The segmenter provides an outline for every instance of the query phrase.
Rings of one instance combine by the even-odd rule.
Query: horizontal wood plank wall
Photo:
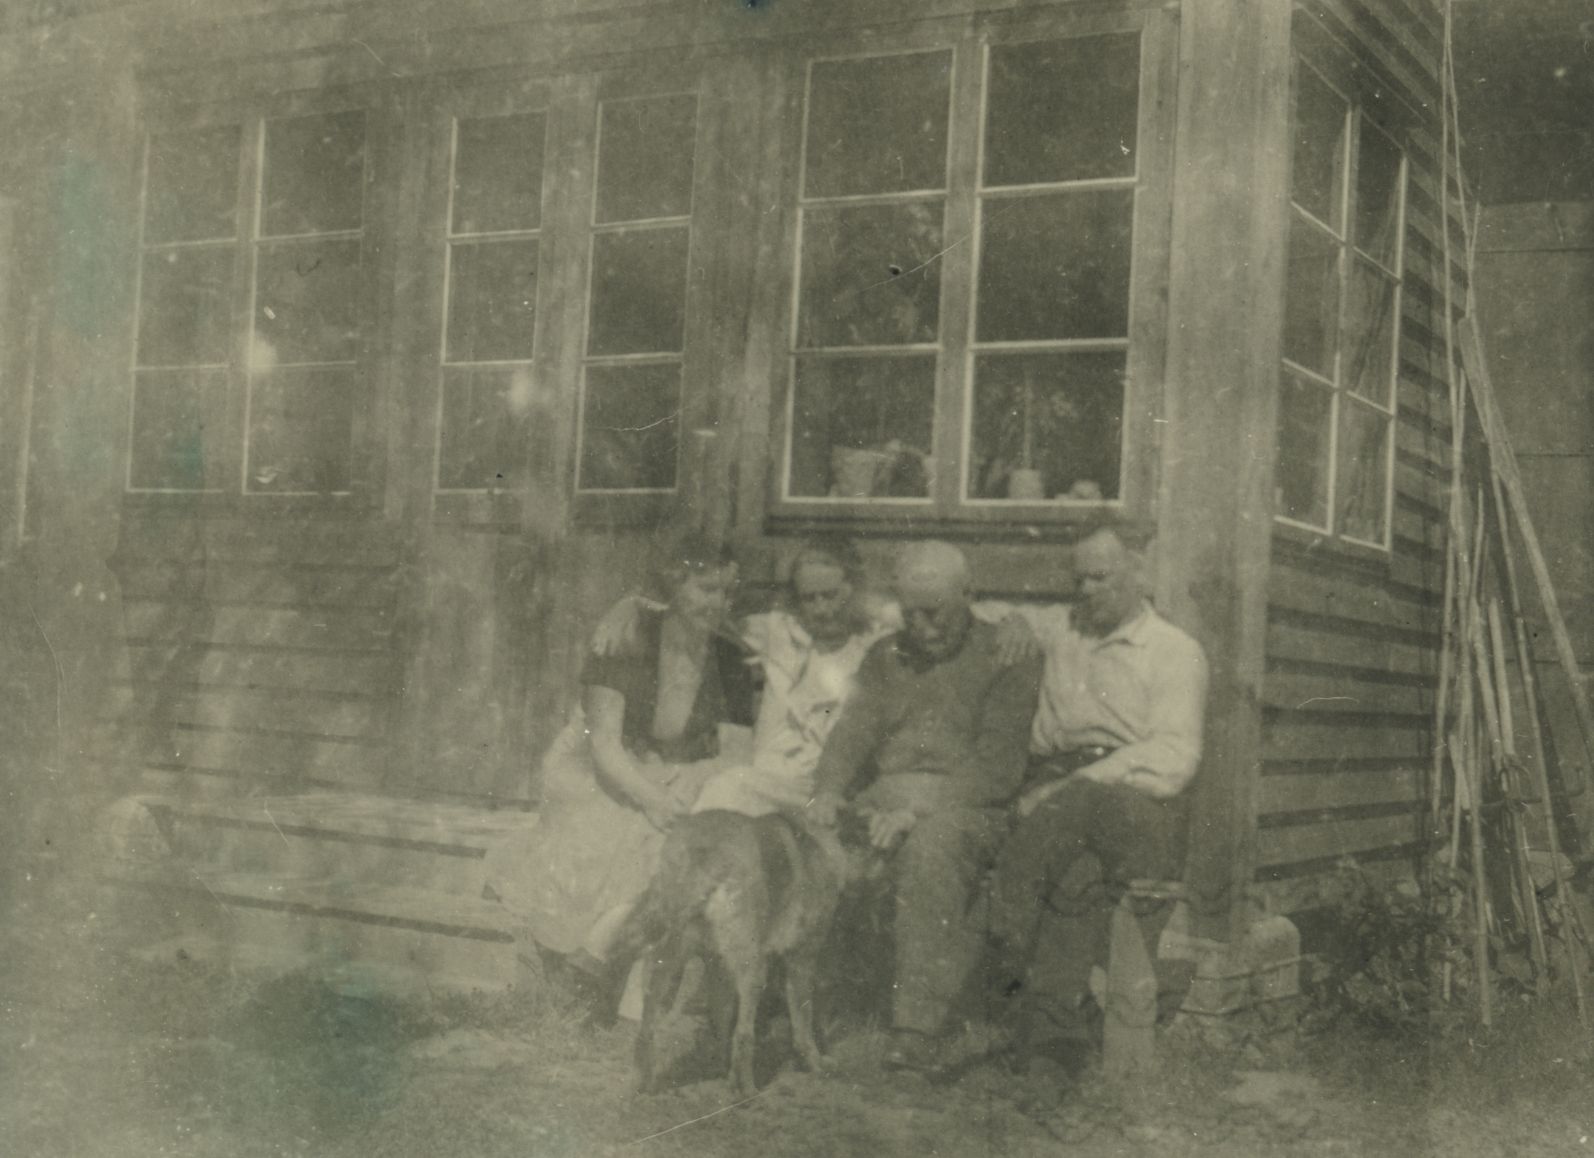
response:
[[[1444,344],[1438,74],[1441,46],[1437,16],[1423,0],[1311,0],[1296,6],[1295,41],[1304,59],[1347,58],[1381,98],[1398,104],[1409,160],[1391,550],[1387,557],[1366,557],[1282,528],[1276,533],[1269,596],[1263,704],[1263,771],[1258,804],[1258,885],[1280,910],[1302,914],[1317,905],[1328,874],[1347,856],[1377,876],[1407,873],[1426,846],[1428,774],[1443,581],[1444,518],[1450,433]],[[1458,316],[1466,296],[1459,221],[1452,216],[1452,303]]]
[[[402,668],[395,628],[395,597],[402,553],[398,536],[381,522],[306,523],[302,520],[150,516],[126,518],[114,566],[124,592],[126,640],[131,660],[130,700],[122,740],[150,784],[161,787],[227,784],[254,788],[319,786],[365,789],[384,787],[394,763],[390,739]]]

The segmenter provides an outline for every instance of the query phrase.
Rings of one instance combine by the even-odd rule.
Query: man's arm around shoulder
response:
[[[979,717],[975,748],[981,766],[973,803],[981,805],[1000,805],[1008,802],[1016,795],[1026,773],[1033,723],[1043,672],[1043,661],[1037,656],[1020,662],[1001,667],[989,682]]]
[[[815,773],[815,798],[828,797],[828,812],[845,796],[882,741],[888,720],[896,641],[894,637],[886,637],[872,646],[857,671],[855,690],[842,707],[840,716],[826,739]]]

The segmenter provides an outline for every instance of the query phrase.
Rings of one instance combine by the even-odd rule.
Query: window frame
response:
[[[1106,508],[1149,514],[1156,489],[1156,425],[1160,421],[1167,321],[1165,288],[1170,252],[1173,123],[1177,57],[1177,15],[1159,9],[1111,13],[987,14],[958,25],[923,25],[869,52],[856,49],[856,42],[814,38],[800,46],[791,67],[784,138],[793,144],[782,190],[786,212],[784,308],[771,365],[773,380],[764,522],[776,533],[828,526],[872,530],[903,518],[932,522],[941,532],[1030,537],[1036,534],[1062,534]],[[965,497],[972,467],[974,359],[981,352],[1028,345],[975,341],[980,206],[993,191],[997,198],[1098,184],[1084,181],[1030,186],[985,186],[982,169],[990,48],[1085,37],[1133,32],[1139,36],[1140,68],[1137,113],[1137,172],[1133,182],[1126,335],[1109,343],[1126,351],[1118,496],[1102,500],[1050,499],[1035,501]],[[881,351],[892,354],[934,353],[937,359],[932,456],[937,462],[929,498],[864,498],[790,495],[797,358],[809,352],[797,346],[804,216],[813,205],[889,203],[936,195],[944,202],[938,341]],[[951,51],[947,179],[944,189],[837,198],[809,198],[804,188],[812,67],[818,62],[895,56],[937,51]],[[1103,348],[1102,340],[1064,340],[1035,343],[1036,349]],[[820,357],[870,352],[874,346],[820,351]],[[1131,185],[1116,177],[1101,185]]]
[[[380,85],[361,84],[257,97],[186,103],[146,102],[139,119],[140,144],[134,175],[137,203],[132,325],[127,354],[128,387],[121,500],[131,508],[196,507],[221,513],[249,507],[254,512],[328,514],[367,512],[383,505],[386,485],[385,416],[396,401],[387,383],[392,316],[387,289],[394,241],[393,190],[400,176],[395,156],[402,129]],[[229,126],[240,129],[231,275],[226,306],[228,360],[225,366],[224,439],[206,445],[205,454],[221,454],[225,487],[184,488],[134,486],[137,373],[154,367],[140,365],[138,330],[142,323],[145,255],[153,249],[195,245],[189,242],[145,244],[149,161],[153,137]],[[360,242],[355,356],[347,362],[353,369],[348,488],[334,491],[268,491],[248,488],[249,414],[254,386],[250,362],[262,246],[295,240],[357,238]],[[365,119],[360,229],[290,235],[263,234],[263,168],[266,122],[359,111]]]
[[[579,364],[575,393],[574,429],[571,443],[570,484],[573,501],[592,520],[603,509],[622,514],[626,505],[653,510],[678,500],[686,485],[688,363],[693,335],[694,293],[693,258],[700,239],[694,216],[701,205],[701,145],[703,129],[703,98],[695,78],[693,83],[635,91],[609,89],[596,95],[591,114],[593,124],[590,153],[590,187],[583,206],[585,226],[581,300],[583,311],[576,344]],[[583,486],[581,476],[589,376],[592,367],[661,365],[672,364],[678,368],[677,434],[673,481],[670,487],[603,488]],[[681,215],[600,222],[598,206],[604,108],[626,103],[683,97],[692,97],[693,168],[688,213]],[[686,230],[686,257],[681,286],[682,328],[679,350],[596,354],[591,349],[596,252],[602,236],[675,229]]]
[[[1274,510],[1274,531],[1314,542],[1327,542],[1348,553],[1386,559],[1393,555],[1401,354],[1407,220],[1410,192],[1411,151],[1401,130],[1373,114],[1373,103],[1359,94],[1357,86],[1337,80],[1331,71],[1297,52],[1293,57],[1289,129],[1292,159],[1288,213],[1292,229],[1298,222],[1334,245],[1337,295],[1331,379],[1287,357],[1281,348],[1277,389],[1282,392],[1290,379],[1330,393],[1326,483],[1326,521],[1322,526]],[[1295,105],[1302,75],[1309,73],[1344,104],[1335,208],[1342,220],[1339,231],[1295,200],[1293,159],[1297,128]],[[1339,526],[1340,472],[1340,442],[1344,406],[1365,408],[1385,422],[1382,540],[1377,542],[1344,533]],[[1358,263],[1369,265],[1382,282],[1393,286],[1389,309],[1391,335],[1384,404],[1360,396],[1344,378],[1344,354],[1350,343],[1347,329],[1349,289]],[[1366,130],[1378,134],[1397,150],[1400,159],[1397,173],[1392,266],[1365,250],[1354,235],[1362,138]]]
[[[557,221],[551,160],[558,145],[564,116],[551,85],[496,75],[450,86],[441,100],[435,92],[425,94],[425,179],[419,198],[424,221],[414,280],[421,300],[414,311],[425,319],[423,343],[414,360],[425,368],[409,392],[420,427],[415,440],[429,454],[424,502],[438,521],[485,525],[513,525],[522,521],[532,497],[554,486],[546,394],[532,398],[525,441],[518,451],[519,478],[502,487],[446,487],[442,485],[444,419],[449,369],[499,365],[525,366],[535,387],[558,380],[561,322],[557,305],[564,290],[557,269]],[[538,273],[531,346],[528,358],[490,361],[449,361],[448,332],[455,245],[530,238],[537,239]],[[543,168],[537,229],[456,233],[453,219],[458,122],[525,114],[544,117]]]

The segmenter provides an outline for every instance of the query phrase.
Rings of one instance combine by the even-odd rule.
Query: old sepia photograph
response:
[[[17,1158],[1430,1158],[1594,1155],[1594,0],[0,0],[0,1154]]]

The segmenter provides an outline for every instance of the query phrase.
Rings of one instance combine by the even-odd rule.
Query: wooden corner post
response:
[[[1156,512],[1159,539],[1155,594],[1161,608],[1202,642],[1211,664],[1211,684],[1202,770],[1194,788],[1188,881],[1200,933],[1229,941],[1244,934],[1246,889],[1255,865],[1255,803],[1261,753],[1261,696],[1272,514],[1273,463],[1289,205],[1290,4],[1183,0],[1179,7],[1179,58],[1169,280],[1169,333]]]

